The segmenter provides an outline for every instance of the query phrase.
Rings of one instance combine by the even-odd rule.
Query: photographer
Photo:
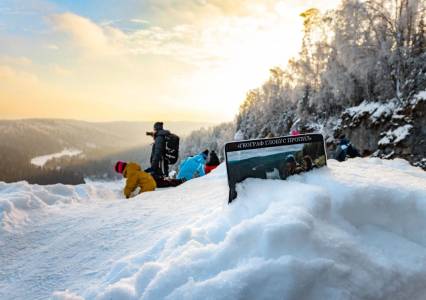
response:
[[[166,149],[166,136],[170,135],[169,131],[163,129],[163,122],[156,122],[153,127],[154,131],[152,132],[146,132],[146,134],[152,136],[154,140],[150,159],[151,167],[144,171],[151,173],[154,177],[167,177],[169,172],[169,168],[168,163],[165,159]]]

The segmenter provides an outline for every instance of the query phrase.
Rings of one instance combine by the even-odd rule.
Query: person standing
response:
[[[169,167],[168,163],[165,158],[166,152],[166,136],[170,135],[170,131],[164,130],[163,126],[163,122],[156,122],[153,127],[154,131],[152,132],[147,132],[147,135],[153,136],[154,142],[152,146],[152,150],[150,159],[151,167],[144,171],[150,172],[154,176],[163,177],[167,177],[169,173]]]

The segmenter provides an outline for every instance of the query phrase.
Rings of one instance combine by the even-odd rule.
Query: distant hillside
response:
[[[82,177],[89,175],[104,176],[106,171],[110,166],[110,160],[117,157],[142,161],[146,161],[148,154],[143,152],[149,151],[148,145],[152,142],[152,137],[146,136],[145,131],[152,131],[153,122],[113,122],[99,123],[71,120],[45,119],[27,119],[25,120],[0,120],[0,181],[7,181],[28,180],[35,183],[51,183],[55,182],[70,183],[80,182]],[[167,122],[164,127],[183,137],[192,131],[211,124],[207,123],[185,122]],[[81,151],[79,155],[71,157],[67,156],[48,160],[42,168],[32,165],[31,160],[36,157],[62,152],[65,149],[75,149]],[[72,180],[54,179],[58,177],[72,177]],[[137,153],[140,153],[140,159],[138,159]],[[51,176],[51,180],[45,180]],[[85,171],[90,171],[88,175]]]
[[[124,149],[151,143],[151,137],[145,135],[145,131],[152,131],[152,122],[120,122],[98,123],[70,120],[38,119],[29,119],[23,120],[10,121],[0,120],[0,149],[7,145],[10,148],[25,152],[28,158],[62,151],[65,148],[75,148],[84,151],[91,151],[94,149],[104,149],[103,153],[113,149]],[[210,125],[206,123],[176,122],[171,122],[166,124],[168,128],[180,135],[186,135],[193,130]]]

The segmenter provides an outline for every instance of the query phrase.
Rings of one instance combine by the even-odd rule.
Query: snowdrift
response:
[[[95,183],[73,186],[59,184],[47,186],[33,185],[23,182],[8,184],[0,181],[0,223],[3,230],[11,231],[16,228],[28,222],[33,211],[41,214],[45,213],[47,208],[56,209],[66,208],[65,204],[75,204],[92,202],[96,199],[112,199],[120,197],[120,188],[119,184],[103,185],[99,183]]]
[[[54,281],[41,291],[33,290],[40,299],[49,292],[54,299],[308,299],[423,299],[426,292],[426,198],[426,173],[402,160],[386,161],[378,159],[355,159],[342,163],[329,160],[329,166],[306,174],[293,176],[289,181],[249,179],[238,186],[238,198],[228,207],[225,169],[223,165],[212,174],[186,183],[180,187],[141,195],[131,201],[108,199],[118,196],[119,183],[110,191],[103,185],[105,199],[91,186],[92,192],[100,199],[94,200],[80,196],[78,203],[79,209],[73,218],[78,221],[82,209],[87,206],[96,209],[98,219],[108,216],[114,224],[109,236],[100,237],[98,242],[111,243],[120,238],[120,245],[96,251],[90,275],[82,276],[78,269],[62,285]],[[34,187],[21,183],[16,185],[0,185],[0,197],[3,208],[3,232],[8,236],[17,232],[24,234],[27,227],[38,220],[32,218],[31,205],[17,206],[7,212],[3,203],[15,203],[20,195],[31,194]],[[13,287],[27,284],[31,278],[6,280],[4,272],[0,271],[0,288],[20,297]],[[16,213],[26,214],[26,221],[17,227],[13,224]],[[61,205],[62,209],[77,206],[72,201]],[[84,255],[84,250],[77,244],[74,250]],[[115,230],[125,231],[127,236],[113,234]],[[88,230],[76,224],[73,231]],[[89,188],[81,185],[73,192],[79,194],[77,190]],[[49,203],[47,208],[56,207],[59,203]],[[0,293],[2,299],[11,295]],[[61,195],[62,190],[50,191]],[[60,189],[75,189],[69,186]],[[130,217],[132,222],[124,221]]]

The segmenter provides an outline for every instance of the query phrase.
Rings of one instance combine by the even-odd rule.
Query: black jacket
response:
[[[152,148],[151,156],[150,160],[151,164],[151,168],[156,171],[157,171],[161,168],[163,160],[164,160],[166,143],[166,136],[170,134],[171,133],[167,130],[158,130],[154,135],[154,142]]]
[[[219,159],[217,155],[214,151],[211,151],[209,157],[208,161],[207,161],[206,165],[213,166],[218,166],[220,163]]]

